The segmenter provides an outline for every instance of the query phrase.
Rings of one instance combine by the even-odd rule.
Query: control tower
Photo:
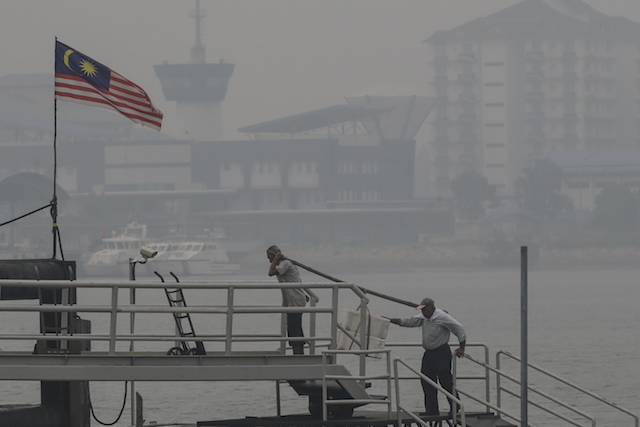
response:
[[[196,24],[196,40],[195,45],[191,50],[191,62],[187,64],[170,64],[166,63],[154,66],[155,72],[161,83],[165,99],[171,101],[176,101],[176,106],[178,138],[191,139],[199,141],[223,140],[222,110],[222,102],[226,95],[228,83],[234,71],[234,64],[222,63],[205,63],[205,49],[201,42],[201,23],[206,11],[200,9],[200,1],[196,0],[196,9],[191,14]]]

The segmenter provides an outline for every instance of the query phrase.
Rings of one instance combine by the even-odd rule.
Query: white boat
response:
[[[147,232],[147,226],[136,222],[132,222],[126,226],[122,234],[102,239],[103,248],[93,253],[83,265],[85,274],[89,276],[121,276],[128,273],[129,258],[138,258],[140,247],[146,244]]]
[[[209,241],[189,241],[181,243],[177,249],[169,253],[165,260],[160,260],[154,263],[162,272],[168,273],[170,271],[178,275],[202,275],[233,274],[239,270],[239,265],[230,262],[228,255],[221,241],[215,240]]]

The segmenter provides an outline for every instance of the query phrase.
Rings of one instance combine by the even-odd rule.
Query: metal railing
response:
[[[594,393],[540,367],[530,363],[526,365],[552,379],[564,384],[573,389],[613,408],[632,417],[634,421],[634,426],[639,427],[639,417],[634,413]],[[501,401],[501,393],[505,392],[519,398],[519,396],[501,385],[500,377],[504,377],[520,385],[519,380],[505,374],[500,371],[501,361],[501,355],[508,357],[520,363],[522,359],[504,350],[499,350],[496,354],[496,373],[499,373],[496,384],[497,390],[497,401],[499,406]],[[533,391],[546,398],[590,420],[592,427],[596,427],[596,420],[591,416],[532,387],[528,389]],[[535,403],[530,401],[530,403],[537,407],[560,417],[566,421],[575,425],[579,425],[554,412]]]
[[[457,370],[457,361],[454,357],[453,369],[454,391],[457,387],[457,380],[465,380],[484,381],[484,389],[485,401],[489,403],[491,402],[491,392],[490,369],[486,367],[483,375],[469,375],[459,376]],[[484,343],[466,343],[466,348],[478,348],[482,349],[485,363],[488,367],[489,364],[490,354],[488,345]],[[417,342],[411,343],[400,343],[388,342],[385,347],[416,347],[422,349],[422,344]],[[415,376],[409,376],[407,377],[400,377],[399,380],[416,380]],[[450,343],[449,345],[451,348],[459,345],[455,343]],[[486,410],[489,411],[489,406],[486,404]]]
[[[327,422],[328,416],[328,405],[378,404],[382,404],[387,405],[387,409],[388,419],[391,419],[391,367],[390,354],[391,350],[380,349],[378,350],[326,350],[322,351],[323,374],[322,385],[323,420]],[[365,356],[375,354],[384,354],[386,357],[386,373],[377,375],[360,375],[358,376],[334,375],[327,374],[326,369],[330,359],[328,355],[339,355],[342,354],[349,354],[361,356]],[[386,380],[387,386],[387,399],[383,400],[371,398],[367,399],[328,399],[328,380],[355,380],[363,382],[367,380]],[[336,358],[333,358],[334,362]]]
[[[341,290],[354,293],[359,299],[362,307],[366,307],[369,299],[358,287],[350,283],[289,283],[229,281],[225,282],[190,282],[170,283],[135,281],[94,282],[90,281],[44,281],[22,280],[0,280],[0,286],[29,288],[34,287],[53,289],[102,289],[110,292],[110,304],[58,304],[34,305],[23,303],[0,301],[0,312],[23,312],[84,314],[93,313],[108,315],[109,330],[107,334],[76,334],[62,330],[58,333],[48,333],[44,331],[38,334],[0,334],[0,341],[35,340],[82,341],[108,342],[108,355],[115,355],[118,342],[173,342],[185,340],[176,332],[155,335],[147,334],[136,334],[133,327],[133,315],[143,313],[164,314],[183,313],[207,315],[224,315],[226,319],[225,333],[216,335],[198,334],[197,340],[205,342],[224,342],[224,355],[232,355],[233,344],[252,342],[281,342],[281,352],[284,353],[284,344],[288,339],[284,330],[278,335],[244,335],[234,334],[234,315],[239,314],[261,314],[310,313],[310,327],[309,336],[304,339],[310,343],[311,354],[315,354],[315,348],[319,342],[324,342],[330,350],[335,348],[337,340],[337,326],[339,294]],[[175,289],[216,290],[227,291],[226,305],[192,305],[185,307],[171,307],[167,305],[144,305],[136,304],[131,301],[122,302],[118,290],[164,289],[169,287]],[[327,290],[331,293],[330,305],[317,306],[313,297],[310,305],[305,307],[285,307],[278,305],[259,304],[255,305],[236,305],[236,292],[241,290],[268,289],[279,290],[288,288],[297,288]],[[329,336],[316,336],[316,317],[319,313],[329,315]],[[120,318],[129,319],[126,332],[119,322]],[[367,321],[364,316],[363,323],[365,337]],[[120,354],[125,350],[117,350]]]
[[[502,350],[496,351],[496,367],[489,365],[489,349],[484,343],[467,343],[466,347],[484,347],[484,361],[478,360],[466,353],[463,359],[470,361],[483,369],[483,375],[472,375],[458,376],[458,359],[453,357],[453,372],[454,382],[453,391],[484,406],[487,412],[494,410],[498,416],[503,415],[520,423],[520,416],[513,413],[504,408],[501,401],[501,393],[507,393],[519,399],[519,394],[515,393],[501,385],[501,377],[518,384],[520,380],[500,370],[500,356],[506,356],[520,362],[520,358]],[[632,417],[634,421],[634,426],[638,427],[638,416],[632,412],[598,395],[535,365],[529,363],[528,366],[572,388]],[[529,385],[528,389],[561,407],[588,420],[592,427],[596,427],[596,419],[592,416],[569,404]],[[404,411],[420,424],[425,425],[418,417],[401,404],[399,380],[415,380],[422,375],[401,376],[394,364],[394,369],[396,388],[396,403],[399,411]],[[480,380],[485,382],[485,395],[484,399],[463,390],[459,387],[459,380]],[[538,408],[558,419],[576,426],[581,426],[581,424],[547,405],[528,400],[529,404]],[[491,403],[490,394],[491,394],[490,373],[496,374],[496,403]],[[386,343],[387,347],[421,347],[421,343]],[[400,363],[406,366],[415,374],[420,373],[409,366],[400,358],[394,359],[394,363]],[[435,386],[431,380],[427,381],[450,398],[451,396],[439,386]],[[400,413],[398,413],[398,422],[400,423]],[[528,427],[535,427],[530,422]],[[458,345],[451,342],[450,346]]]
[[[403,360],[397,357],[394,361],[394,372],[396,395],[397,417],[397,425],[398,427],[402,426],[402,410],[423,427],[427,427],[427,423],[410,410],[402,405],[400,399],[399,371],[398,366],[400,364],[404,366],[415,374],[420,379],[426,382],[441,392],[454,403],[454,407],[456,406],[460,408],[460,421],[462,426],[466,427],[466,413],[464,405],[458,397],[446,390],[441,386],[417,370],[412,367]],[[452,417],[457,417],[457,411],[453,409]]]

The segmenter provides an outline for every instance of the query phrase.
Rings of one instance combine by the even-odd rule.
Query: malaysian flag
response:
[[[104,65],[62,43],[56,41],[55,68],[55,95],[58,99],[115,110],[135,122],[159,131],[161,127],[163,113],[153,106],[146,92],[138,86]]]

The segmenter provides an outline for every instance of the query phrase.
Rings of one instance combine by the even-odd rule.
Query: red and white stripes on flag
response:
[[[159,131],[162,123],[163,113],[153,106],[146,92],[138,86],[112,70],[111,75],[109,90],[97,88],[82,78],[63,74],[55,74],[55,94],[58,99],[110,109],[118,112],[135,122]]]
[[[114,110],[122,114],[135,122],[159,131],[162,123],[163,113],[152,105],[150,98],[144,90],[118,73],[85,55],[57,41],[56,44],[55,95],[57,99]]]

